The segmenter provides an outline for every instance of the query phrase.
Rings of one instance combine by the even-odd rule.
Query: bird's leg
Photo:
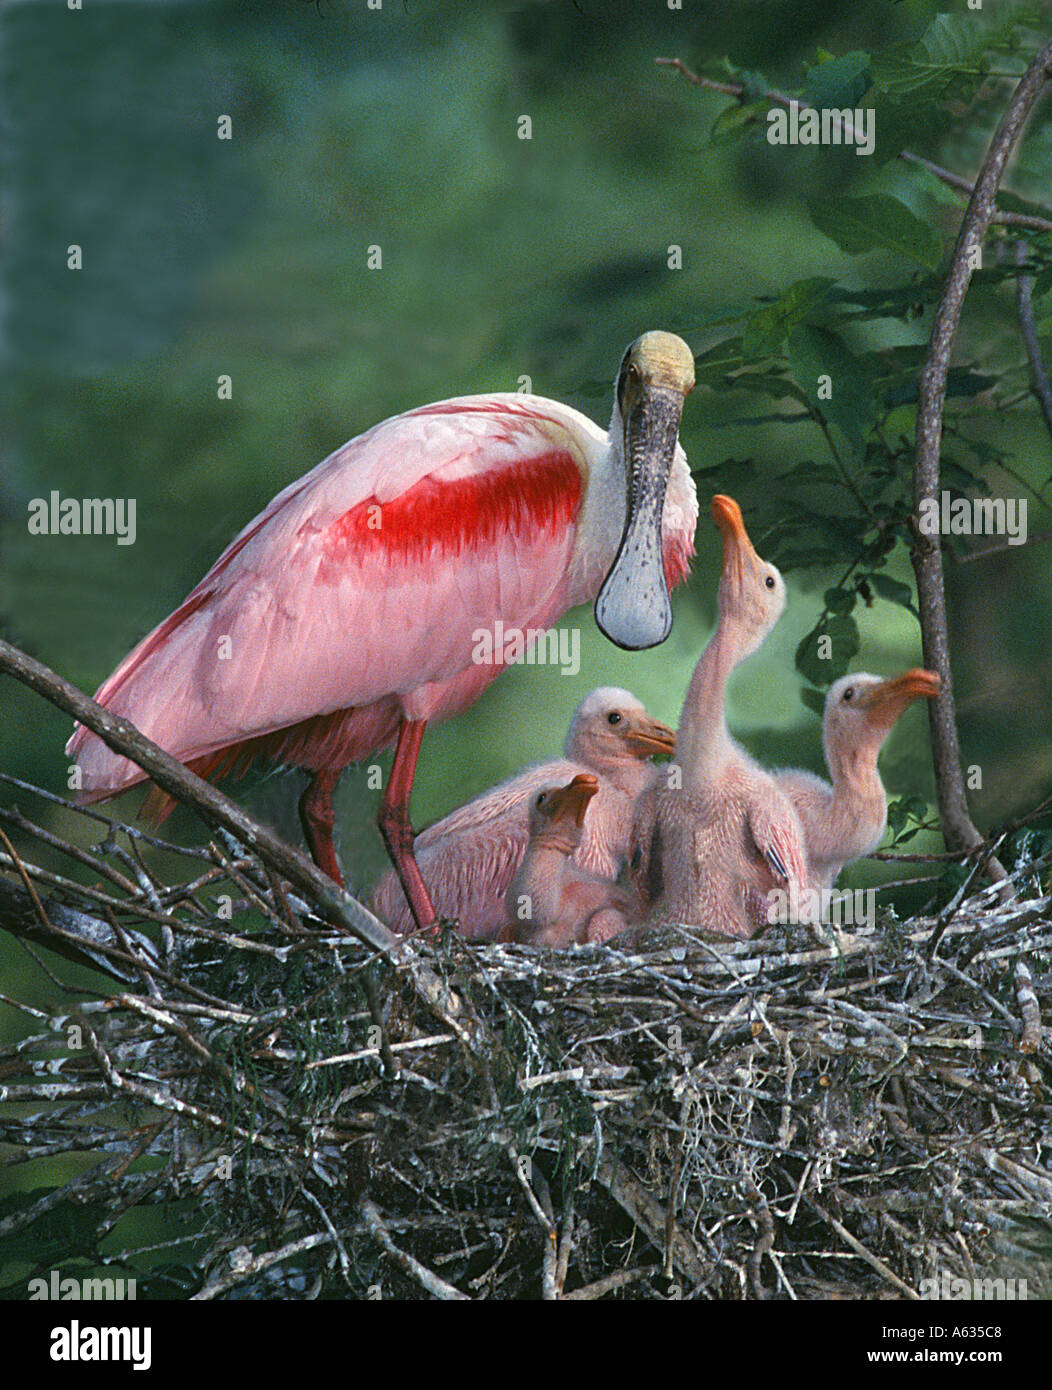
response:
[[[330,771],[315,771],[299,802],[299,814],[307,845],[316,864],[342,888],[344,882],[333,839],[334,815],[332,799],[339,775]]]
[[[409,817],[409,805],[419,752],[427,720],[405,720],[401,724],[389,780],[382,800],[378,818],[379,828],[418,928],[434,928],[435,914],[429,894],[414,855],[414,833]]]

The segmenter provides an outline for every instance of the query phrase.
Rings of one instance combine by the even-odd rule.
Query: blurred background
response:
[[[962,205],[934,180],[920,185],[901,161],[724,138],[716,120],[728,98],[697,89],[654,58],[670,55],[707,70],[721,59],[789,90],[820,57],[916,39],[939,9],[920,0],[693,2],[682,13],[660,4],[383,2],[127,3],[39,1],[7,4],[0,19],[0,85],[5,92],[2,475],[0,479],[0,625],[4,634],[90,693],[139,639],[178,604],[236,532],[281,488],[377,420],[424,402],[468,392],[517,389],[520,379],[607,424],[614,376],[625,344],[648,327],[680,332],[700,354],[725,336],[720,313],[772,298],[801,277],[828,276],[861,290],[899,283],[903,266],[889,250],[851,257],[813,227],[804,200],[884,191],[902,199],[950,244]],[[705,472],[694,578],[676,595],[674,636],[654,652],[627,655],[603,640],[585,614],[580,675],[527,667],[508,671],[467,715],[428,734],[413,807],[419,827],[527,763],[557,753],[573,706],[595,684],[625,685],[674,725],[691,669],[713,628],[719,545],[705,505],[714,490],[740,493],[760,553],[773,519],[748,503],[767,477],[808,463],[822,443],[814,427],[788,427],[773,413],[744,423],[717,390],[702,385],[687,402],[681,437],[692,465]],[[1033,805],[1052,783],[1052,549],[1036,545],[947,570],[964,761],[983,769],[972,810],[983,828]],[[802,701],[793,656],[836,574],[825,566],[793,569],[788,616],[731,687],[731,728],[766,762],[822,768],[819,718]],[[988,449],[990,487],[1029,497],[1030,531],[1049,530],[1050,448],[1035,408],[1005,414],[978,398],[968,428]],[[0,687],[0,769],[58,792],[66,789],[68,720],[8,680]],[[137,499],[137,540],[28,535],[27,505],[48,493]],[[1010,286],[990,283],[969,295],[956,358],[978,367],[995,354],[1024,372]],[[859,609],[858,669],[889,675],[921,661],[919,629],[907,608],[880,600]],[[365,890],[384,864],[363,769],[350,769],[339,792],[340,845],[351,887]],[[892,734],[880,763],[891,796],[933,796],[925,711],[914,707]],[[918,151],[967,176],[975,172],[1005,89],[981,114],[910,131]],[[232,788],[257,814],[294,837],[301,773],[259,770]],[[1037,114],[1008,182],[1021,197],[1047,197],[1052,169],[1052,128],[1046,107]],[[8,939],[0,937],[0,984],[30,1001],[53,997],[54,986]],[[925,343],[931,314],[857,326],[856,351]],[[901,874],[902,867],[865,863],[844,880],[849,887]],[[68,819],[2,787],[0,795],[70,831]],[[179,811],[165,829],[176,839],[202,833]],[[886,572],[912,583],[907,553],[900,545]],[[83,270],[66,270],[68,245],[83,247]],[[115,804],[116,815],[134,816],[140,791]],[[908,404],[892,423],[904,437],[913,434]],[[232,377],[232,400],[217,399],[219,376]],[[382,246],[382,270],[366,268],[371,245]],[[217,139],[219,116],[232,118],[232,140]],[[921,889],[895,899],[904,911],[924,898]],[[682,247],[682,269],[668,269],[669,246]],[[922,834],[910,849],[939,848],[938,837]],[[19,1026],[0,1009],[0,1037]]]

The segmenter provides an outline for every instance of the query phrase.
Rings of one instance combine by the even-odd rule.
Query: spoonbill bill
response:
[[[677,434],[685,395],[694,386],[693,354],[679,337],[655,330],[629,344],[617,374],[611,426],[606,433],[566,404],[531,395],[507,393],[456,398],[410,410],[356,437],[282,492],[237,536],[180,606],[140,642],[96,692],[96,701],[130,720],[160,746],[202,775],[215,777],[263,754],[312,774],[299,806],[307,843],[320,866],[342,882],[333,836],[332,793],[341,770],[393,743],[396,750],[377,819],[417,924],[433,923],[433,907],[413,853],[410,795],[426,724],[451,717],[472,705],[509,659],[507,645],[478,660],[484,634],[499,631],[521,653],[523,638],[552,626],[567,610],[594,600],[596,621],[611,642],[630,650],[663,642],[672,627],[669,588],[685,577],[692,552],[698,500]],[[141,770],[81,726],[66,749],[78,762],[85,799],[101,800],[145,779]]]
[[[580,702],[571,721],[564,747],[565,758],[529,768],[464,805],[418,834],[413,848],[437,914],[457,921],[464,936],[476,940],[494,940],[507,922],[505,896],[525,854],[529,836],[530,804],[543,788],[569,784],[577,776],[590,774],[597,784],[573,861],[581,868],[607,879],[615,880],[626,858],[636,798],[659,776],[659,768],[648,761],[654,754],[671,753],[675,743],[674,731],[648,715],[642,703],[627,690],[608,687],[593,690]],[[389,871],[374,893],[373,910],[397,932],[411,931],[413,919],[396,875]]]
[[[804,838],[797,812],[781,787],[731,736],[726,723],[725,690],[732,671],[758,650],[785,610],[786,589],[779,571],[756,554],[736,501],[719,494],[712,501],[712,515],[723,539],[723,562],[718,594],[718,627],[693,672],[677,731],[676,763],[681,785],[654,788],[639,797],[631,857],[641,896],[653,904],[650,921],[676,921],[705,927],[731,937],[751,937],[759,927],[753,909],[755,897],[779,888],[794,902],[806,881]]]
[[[506,907],[511,926],[501,937],[530,945],[564,948],[574,943],[605,942],[625,931],[637,915],[635,899],[616,884],[573,863],[580,846],[589,805],[600,789],[597,777],[581,773],[565,786],[544,788],[532,798],[529,811],[529,842],[521,865],[507,892]]]
[[[823,745],[831,783],[801,768],[777,771],[774,778],[793,804],[803,827],[808,870],[807,887],[812,890],[831,889],[843,866],[875,851],[883,836],[887,820],[886,794],[877,767],[879,751],[898,718],[917,698],[936,699],[941,686],[938,674],[915,667],[890,680],[865,673],[847,675],[834,682],[827,694],[823,718]]]

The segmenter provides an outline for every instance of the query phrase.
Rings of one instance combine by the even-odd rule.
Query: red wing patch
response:
[[[582,484],[579,470],[569,450],[555,450],[514,464],[506,468],[450,481],[422,480],[402,495],[382,505],[373,497],[355,506],[329,526],[322,543],[327,557],[338,566],[346,556],[380,552],[397,559],[424,560],[438,552],[455,555],[474,549],[482,549],[510,533],[531,534],[564,532],[575,520],[580,508]]]

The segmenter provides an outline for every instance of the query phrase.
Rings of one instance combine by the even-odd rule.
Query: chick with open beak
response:
[[[808,867],[808,888],[819,891],[831,888],[844,866],[875,851],[883,838],[887,819],[886,793],[877,766],[879,752],[893,726],[915,700],[937,698],[941,681],[936,673],[915,667],[890,680],[864,673],[844,676],[829,688],[823,716],[823,743],[830,782],[802,769],[787,769],[776,773],[776,781],[792,802],[803,826]]]
[[[643,902],[651,904],[650,923],[674,921],[700,926],[726,936],[748,937],[758,929],[753,908],[755,898],[777,891],[794,898],[803,886],[806,871],[802,828],[792,804],[771,776],[731,737],[726,721],[725,698],[728,679],[737,666],[757,651],[784,611],[787,593],[779,571],[758,555],[748,535],[737,502],[721,494],[712,500],[712,515],[724,543],[718,594],[718,627],[694,671],[677,730],[678,783],[648,790],[638,801],[629,860],[633,882]]]
[[[597,778],[582,773],[562,787],[546,787],[535,795],[529,813],[529,843],[521,866],[509,888],[506,903],[510,924],[500,939],[563,949],[574,943],[605,942],[625,931],[631,925],[634,902],[630,895],[611,881],[579,868],[572,859],[581,842],[588,807],[600,789]]]

